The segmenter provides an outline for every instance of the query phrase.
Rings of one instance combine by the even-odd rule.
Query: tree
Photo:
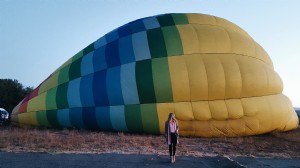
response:
[[[12,112],[13,108],[27,95],[33,91],[33,87],[25,87],[15,79],[14,80],[10,79],[0,79],[0,107],[5,109],[10,112]]]

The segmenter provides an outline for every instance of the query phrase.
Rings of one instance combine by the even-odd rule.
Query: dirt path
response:
[[[103,167],[114,168],[149,167],[153,168],[176,167],[184,168],[203,167],[211,167],[215,168],[220,167],[232,167],[230,168],[239,167],[295,167],[300,166],[300,159],[285,159],[263,158],[239,157],[230,158],[225,156],[205,157],[189,157],[183,156],[177,157],[177,162],[173,164],[168,163],[168,156],[164,155],[163,156],[157,155],[136,155],[114,154],[60,154],[38,153],[22,153],[4,152],[0,152],[0,156],[1,160],[0,167],[3,168],[28,167],[33,168],[51,168],[53,167],[58,168],[60,167],[65,168],[70,167],[74,168],[79,167]]]

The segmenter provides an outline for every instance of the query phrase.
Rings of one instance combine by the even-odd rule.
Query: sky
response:
[[[36,87],[62,64],[75,54],[88,45],[112,30],[134,20],[144,17],[167,13],[200,13],[214,15],[228,20],[236,24],[246,31],[249,35],[265,49],[271,58],[273,62],[275,70],[280,76],[284,84],[284,88],[283,93],[289,97],[295,107],[300,107],[300,56],[299,52],[300,46],[300,12],[299,8],[300,4],[300,0],[0,0],[0,79],[16,79],[25,86],[29,86]]]

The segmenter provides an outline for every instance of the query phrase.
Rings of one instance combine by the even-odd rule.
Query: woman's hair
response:
[[[170,121],[172,118],[174,114],[175,113],[169,113],[168,121]]]

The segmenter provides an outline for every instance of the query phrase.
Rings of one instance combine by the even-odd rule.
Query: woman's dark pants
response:
[[[177,138],[176,134],[175,133],[171,133],[171,144],[169,146],[169,150],[170,156],[174,156],[176,153]]]

